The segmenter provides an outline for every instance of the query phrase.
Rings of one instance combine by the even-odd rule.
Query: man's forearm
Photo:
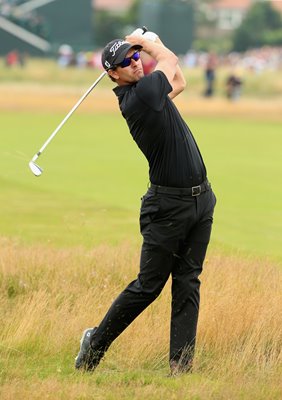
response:
[[[173,91],[169,94],[170,98],[174,98],[175,97],[185,89],[186,85],[186,80],[180,67],[177,63],[176,70],[172,83]],[[158,36],[155,41],[157,43],[164,46],[164,45],[160,38]]]

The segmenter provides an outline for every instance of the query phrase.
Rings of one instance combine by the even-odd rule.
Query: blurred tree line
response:
[[[254,2],[246,14],[244,19],[241,25],[229,35],[227,34],[222,37],[217,37],[210,33],[215,27],[215,21],[209,20],[203,11],[205,6],[216,0],[204,0],[200,2],[193,0],[182,0],[180,1],[194,2],[194,7],[196,26],[195,35],[193,43],[193,49],[198,50],[207,50],[212,47],[221,52],[236,51],[244,51],[248,49],[265,45],[274,46],[282,45],[282,16],[272,5],[269,1],[262,1]],[[96,46],[101,47],[106,43],[114,38],[123,37],[137,27],[139,18],[139,9],[143,0],[134,0],[132,4],[126,12],[120,13],[115,13],[105,10],[95,10],[93,22],[95,35],[95,42]],[[207,37],[200,37],[201,29],[208,31]],[[167,0],[163,0],[164,6]]]
[[[282,18],[280,13],[274,9],[271,3],[267,1],[255,3],[249,10],[242,23],[234,33],[233,40],[233,50],[240,51],[244,51],[250,48],[256,48],[265,45],[275,46],[282,45]]]
[[[102,47],[108,42],[114,38],[124,37],[124,36],[132,31],[137,28],[139,11],[139,7],[142,0],[134,0],[132,4],[125,13],[114,13],[110,11],[104,10],[96,10],[94,14],[94,20],[93,20],[95,39],[95,44],[100,47]]]

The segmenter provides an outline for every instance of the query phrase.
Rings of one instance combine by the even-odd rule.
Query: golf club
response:
[[[79,100],[70,111],[62,121],[51,135],[43,145],[38,152],[37,152],[29,163],[29,166],[31,170],[35,176],[40,176],[44,170],[39,166],[35,163],[37,159],[42,153],[47,146],[66,122],[83,101],[90,93],[94,88],[102,79],[107,73],[107,71],[104,71],[91,86],[86,92]]]
[[[35,163],[37,159],[42,153],[47,146],[51,141],[66,122],[83,101],[90,93],[95,87],[102,79],[107,73],[107,71],[104,71],[91,86],[87,91],[79,100],[70,111],[54,131],[40,149],[33,157],[29,163],[29,166],[31,170],[35,176],[39,176],[42,174],[43,170],[40,166]],[[144,25],[142,28],[143,31],[143,35],[146,31],[147,33],[147,29]]]

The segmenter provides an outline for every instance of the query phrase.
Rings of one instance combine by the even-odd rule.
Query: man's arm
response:
[[[180,67],[177,63],[175,75],[173,80],[171,84],[173,91],[169,93],[169,97],[172,99],[174,98],[185,89],[186,85],[186,80]],[[164,46],[164,45],[158,36],[155,41],[155,42],[160,44]]]
[[[173,98],[178,94],[184,89],[186,82],[181,70],[178,64],[178,58],[173,52],[163,45],[159,38],[155,42],[147,39],[143,36],[129,35],[124,39],[133,45],[142,45],[143,51],[150,55],[157,62],[155,70],[159,70],[163,72],[166,76],[173,89],[169,94],[169,98]]]

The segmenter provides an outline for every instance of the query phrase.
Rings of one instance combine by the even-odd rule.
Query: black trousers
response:
[[[169,277],[172,277],[171,294],[172,292],[170,343],[170,361],[174,360],[184,367],[190,363],[193,358],[198,320],[200,296],[200,276],[210,237],[216,199],[211,188],[197,196],[192,196],[173,194],[160,194],[151,189],[143,196],[140,214],[140,229],[143,236],[143,242],[140,260],[140,271],[136,280],[130,283],[113,303],[91,339],[93,349],[104,353],[110,345],[142,311],[158,297]]]

